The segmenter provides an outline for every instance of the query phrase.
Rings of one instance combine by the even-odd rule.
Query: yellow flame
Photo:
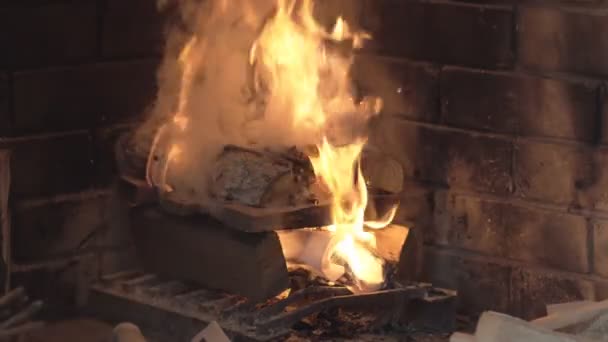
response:
[[[355,103],[350,85],[349,73],[353,57],[332,50],[327,42],[351,41],[353,49],[360,48],[365,40],[371,37],[365,33],[354,32],[342,17],[338,18],[330,33],[313,18],[313,0],[268,0],[276,2],[276,11],[263,27],[249,51],[249,62],[256,70],[256,77],[264,86],[264,115],[266,119],[283,122],[295,128],[289,132],[300,132],[316,142],[318,155],[311,158],[316,177],[326,185],[332,195],[332,225],[328,228],[333,238],[325,254],[347,268],[356,282],[356,290],[375,289],[384,282],[383,261],[373,254],[376,243],[374,234],[364,231],[365,226],[377,229],[384,227],[393,219],[394,211],[377,222],[365,222],[364,214],[368,199],[367,190],[360,167],[360,157],[366,142],[365,137],[342,136],[346,130],[335,130],[335,122],[366,123],[371,108],[376,112],[380,110],[381,101],[368,102],[362,105]],[[179,54],[178,61],[181,68],[181,80],[176,111],[173,121],[160,129],[154,141],[148,162],[148,182],[167,191],[173,190],[166,184],[169,165],[178,159],[182,152],[181,146],[173,141],[165,157],[152,167],[160,145],[159,140],[171,138],[174,131],[185,131],[188,125],[193,125],[188,112],[188,102],[191,98],[197,73],[202,67],[205,51],[208,47],[205,39],[193,35]],[[253,24],[259,21],[253,8],[245,0],[242,10],[245,22]],[[219,15],[234,7],[228,0],[211,0],[216,2]],[[161,170],[155,174],[149,170]],[[345,115],[349,115],[347,120],[343,120]]]
[[[338,242],[330,245],[334,249],[327,254],[343,260],[358,283],[358,290],[378,288],[384,281],[383,262],[372,253],[375,243],[374,234],[364,231],[364,214],[368,199],[367,189],[359,165],[360,156],[366,142],[365,138],[358,138],[338,147],[329,140],[329,123],[334,115],[359,112],[349,88],[349,71],[352,60],[326,48],[326,40],[339,41],[353,39],[355,47],[368,35],[353,33],[344,19],[339,17],[331,33],[327,33],[315,20],[312,14],[312,1],[304,1],[297,11],[295,1],[277,0],[278,7],[276,15],[266,26],[250,51],[251,61],[260,63],[267,74],[270,93],[269,105],[278,107],[292,119],[292,124],[303,129],[312,127],[319,137],[318,156],[310,158],[316,175],[325,184],[332,194],[332,213],[333,225],[329,228]],[[388,221],[371,223],[372,227],[379,228]],[[367,120],[363,114],[354,120]]]

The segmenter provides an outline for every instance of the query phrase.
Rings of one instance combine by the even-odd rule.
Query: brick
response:
[[[163,42],[164,38],[163,33],[163,28],[164,18],[157,9],[155,1],[147,0],[133,0],[129,1],[117,0],[108,0],[103,14],[102,49],[104,56],[118,57],[135,56],[152,56],[159,55],[162,50]]]
[[[449,195],[436,198],[435,223],[426,238],[433,243],[456,247],[493,256],[522,261],[532,264],[546,266],[563,270],[584,273],[589,271],[588,254],[588,235],[586,219],[580,216],[538,210],[518,205],[484,200],[466,196]]]
[[[392,117],[383,117],[373,125],[370,143],[381,148],[402,163],[406,177],[410,177],[421,180],[439,182],[456,189],[463,189],[502,194],[510,194],[512,181],[510,174],[513,149],[511,143],[503,140],[460,132],[450,131],[422,126]]]
[[[118,171],[116,163],[115,146],[118,139],[121,135],[130,130],[128,127],[116,127],[114,128],[102,129],[95,132],[94,136],[95,154],[94,173],[95,171],[95,182],[98,187],[106,187],[112,184],[116,180]]]
[[[513,24],[513,14],[511,8],[507,7],[468,5],[463,4],[439,2],[410,2],[390,0],[367,0],[363,24],[373,35],[374,39],[370,44],[370,49],[381,54],[458,65],[492,68],[503,68],[512,66],[514,58],[512,50],[513,38],[512,30]]]
[[[495,203],[441,192],[436,194],[435,199],[434,224],[427,234],[426,238],[430,243],[460,248],[483,253],[488,255],[504,257],[509,253],[507,240],[509,227],[505,226],[505,207]]]
[[[586,192],[594,186],[598,171],[594,168],[594,156],[592,152],[584,147],[580,147],[547,143],[523,142],[516,145],[514,161],[514,175],[516,195],[522,198],[540,200],[568,206],[575,208],[592,206],[591,199]]]
[[[365,56],[357,58],[354,67],[354,77],[361,92],[365,95],[379,96],[383,101],[383,113],[394,114],[417,120],[435,122],[439,116],[439,83],[438,79],[439,71],[437,67],[427,64],[409,62],[383,58]]]
[[[608,221],[604,220],[594,220],[593,225],[593,242],[594,244],[593,249],[594,271],[597,274],[601,276],[608,277]]]
[[[585,194],[590,207],[599,210],[608,211],[608,176],[604,171],[608,166],[608,149],[602,148],[595,151],[595,157],[591,166],[591,172],[589,180],[589,185],[585,190]]]
[[[12,145],[12,160],[11,165],[12,181],[11,190],[13,195],[17,198],[32,196],[43,196],[61,193],[77,192],[90,187],[93,179],[91,143],[88,135],[80,134],[51,138],[44,138],[21,141]]]
[[[508,240],[508,258],[525,261],[531,264],[539,264],[562,270],[584,273],[589,271],[588,252],[589,251],[587,220],[583,217],[564,213],[536,210],[522,206],[511,206],[504,212],[505,218],[505,230]]]
[[[599,281],[595,281],[595,299],[598,301],[602,301],[608,299],[608,280],[603,280]]]
[[[118,122],[129,122],[142,115],[146,107],[152,103],[156,89],[155,70],[158,63],[152,59],[143,61],[112,63],[75,67],[22,72],[15,74],[15,129],[16,133],[82,128]]]
[[[0,65],[18,66],[27,65],[48,65],[73,61],[79,61],[93,57],[96,53],[97,46],[96,17],[96,7],[94,1],[86,0],[62,4],[58,3],[38,6],[0,8],[0,45],[5,53],[0,54]]]
[[[458,309],[464,314],[476,315],[486,310],[492,310],[506,313],[510,307],[510,282],[512,270],[510,266],[502,265],[488,261],[483,258],[467,257],[435,248],[426,248],[425,255],[424,275],[423,279],[432,283],[436,286],[458,290]]]
[[[511,304],[510,313],[527,320],[538,318],[546,315],[546,305],[581,300],[595,300],[595,288],[594,283],[581,277],[571,276],[566,276],[548,271],[544,271],[522,268],[517,268],[513,270],[511,281]]]
[[[102,275],[110,274],[127,270],[142,269],[138,259],[135,249],[131,247],[121,249],[105,251],[101,253],[100,270]]]
[[[425,188],[419,185],[406,183],[400,201],[399,207],[393,222],[399,224],[412,224],[416,227],[424,227],[428,225],[432,219],[433,205],[433,191]]]
[[[447,66],[441,73],[442,116],[447,124],[458,127],[518,135],[561,138],[591,141],[595,138],[596,114],[598,112],[597,97],[599,85],[595,83],[581,83],[526,76],[522,74],[480,71]]]
[[[527,67],[546,70],[578,72],[596,75],[597,74],[608,75],[608,46],[602,43],[602,37],[608,34],[608,12],[594,9],[576,11],[547,7],[523,7],[519,14],[517,35],[518,49],[518,60]]]
[[[104,229],[106,217],[103,199],[96,198],[92,199],[53,203],[46,203],[41,205],[21,207],[14,211],[12,224],[13,230],[13,255],[18,262],[22,263],[46,259],[50,257],[72,254],[80,250],[96,247],[96,231]]]
[[[10,113],[10,93],[9,76],[5,73],[0,72],[0,135],[4,134],[8,130],[10,123],[11,118]]]

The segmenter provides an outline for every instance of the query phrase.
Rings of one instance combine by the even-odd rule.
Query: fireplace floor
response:
[[[353,295],[343,287],[315,286],[295,292],[286,298],[274,299],[263,304],[251,303],[242,297],[205,289],[177,281],[162,279],[158,276],[137,271],[126,271],[106,276],[91,288],[88,304],[89,314],[114,322],[128,321],[137,324],[147,336],[161,336],[155,341],[188,341],[211,322],[218,322],[232,341],[305,341],[316,340],[345,341],[349,340],[366,341],[447,341],[453,323],[455,295],[452,291],[434,288],[428,284],[419,284],[362,295]],[[404,311],[404,307],[416,309]],[[404,316],[408,323],[403,325]]]

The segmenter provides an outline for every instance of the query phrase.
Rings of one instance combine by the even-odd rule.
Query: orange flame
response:
[[[347,270],[355,281],[354,289],[361,291],[376,289],[384,283],[383,260],[374,255],[375,236],[363,228],[381,229],[392,221],[394,210],[377,222],[365,222],[364,215],[368,199],[367,189],[359,164],[366,138],[355,132],[354,127],[365,125],[370,116],[380,111],[381,101],[375,101],[358,104],[353,98],[349,74],[353,57],[330,47],[332,42],[350,42],[352,50],[360,48],[370,36],[366,33],[353,31],[341,16],[329,32],[314,19],[312,0],[266,0],[275,3],[276,10],[268,20],[259,19],[248,1],[243,1],[242,6],[227,0],[214,0],[218,18],[230,10],[240,10],[247,24],[264,23],[249,52],[249,61],[255,72],[255,88],[264,98],[263,121],[282,124],[270,127],[289,127],[287,134],[292,142],[315,141],[319,155],[310,158],[316,175],[332,194],[332,224],[328,229],[331,240],[325,245],[320,264],[329,264],[325,276],[334,280]],[[178,60],[181,71],[181,83],[174,119],[158,131],[148,162],[148,182],[166,191],[173,190],[167,184],[167,175],[170,164],[178,160],[185,144],[176,143],[172,136],[195,125],[188,112],[188,101],[193,97],[195,77],[202,66],[207,46],[205,38],[195,34],[181,51]],[[161,141],[170,140],[169,149],[162,160],[153,162]],[[345,128],[344,124],[353,125],[353,129]]]
[[[372,253],[376,243],[374,235],[364,231],[365,222],[364,215],[368,198],[367,189],[359,165],[360,156],[367,139],[361,137],[334,136],[330,126],[332,120],[341,115],[355,113],[353,120],[365,122],[368,118],[365,112],[354,102],[350,87],[349,71],[352,63],[352,59],[328,50],[326,41],[344,41],[351,38],[354,48],[360,47],[368,35],[361,33],[353,33],[344,18],[338,18],[331,33],[327,33],[314,19],[312,13],[312,1],[304,1],[296,11],[295,1],[277,0],[278,9],[274,18],[269,22],[252,48],[252,61],[260,62],[267,75],[270,88],[270,113],[290,114],[295,126],[303,129],[312,127],[319,138],[317,146],[319,154],[311,159],[315,173],[332,193],[332,213],[333,225],[328,228],[333,234],[333,242],[327,245],[331,250],[324,254],[331,258],[338,258],[347,266],[356,281],[356,290],[372,290],[382,285],[384,281],[383,261]],[[391,222],[394,213],[380,222],[368,223],[373,228],[379,229]],[[281,107],[280,111],[273,110],[272,106]],[[336,144],[336,140],[347,143]]]

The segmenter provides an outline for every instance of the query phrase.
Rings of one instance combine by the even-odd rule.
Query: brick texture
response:
[[[155,94],[155,72],[157,64],[155,60],[100,64],[83,67],[58,68],[46,70],[21,72],[16,74],[14,83],[16,120],[14,132],[17,133],[93,127],[110,123],[131,121],[144,113],[146,107],[151,104]]]
[[[25,140],[10,146],[13,152],[11,165],[12,181],[12,195],[16,198],[27,196],[46,196],[61,193],[76,192],[90,187],[93,182],[92,162],[93,158],[92,148],[89,135],[80,134],[46,139]]]
[[[602,43],[602,37],[608,33],[608,12],[602,10],[570,11],[549,7],[526,7],[521,9],[519,16],[518,29],[518,57],[522,64],[528,67],[545,70],[568,71],[589,74],[595,74],[608,75],[608,45]]]
[[[588,256],[588,239],[587,222],[585,218],[578,216],[538,210],[532,208],[456,195],[437,195],[435,212],[436,218],[431,234],[426,238],[433,243],[457,247],[493,256],[522,261],[532,264],[552,267],[569,271],[585,273],[589,271]]]
[[[9,80],[9,76],[5,73],[0,72],[0,135],[7,131],[10,123],[10,101]]]
[[[388,117],[380,119],[374,128],[371,143],[384,149],[402,163],[407,177],[443,183],[451,188],[473,190],[492,193],[507,194],[511,191],[511,180],[510,173],[511,167],[512,145],[507,141],[481,136],[475,136],[460,132],[439,130],[432,128],[420,126],[392,117]]]
[[[526,269],[519,267],[513,269],[510,287],[511,287],[511,307],[509,311],[513,314],[529,320],[541,317],[546,315],[546,305],[551,304],[582,300],[595,300],[595,288],[593,282],[580,278],[567,277],[556,273]]]
[[[147,56],[160,54],[163,44],[163,18],[157,9],[155,1],[145,0],[133,0],[129,1],[117,0],[108,0],[103,14],[103,30],[102,49],[104,55],[114,57],[119,56],[123,57],[128,56]]]
[[[0,56],[0,66],[44,65],[89,59],[95,55],[97,47],[96,38],[96,7],[94,1],[84,0],[70,3],[59,3],[37,6],[0,8],[0,42],[3,52]]]
[[[604,277],[608,277],[608,221],[604,220],[595,220],[593,223],[593,239],[594,243],[593,250],[594,270],[596,274]]]
[[[114,183],[118,177],[115,156],[115,146],[118,138],[124,133],[132,129],[131,127],[114,127],[97,130],[94,134],[93,137],[95,152],[94,173],[97,187],[106,187]]]
[[[441,286],[457,289],[459,293],[458,304],[461,312],[473,315],[479,314],[483,311],[492,310],[507,313],[528,319],[533,319],[546,315],[546,305],[579,300],[594,300],[596,296],[596,284],[581,277],[569,276],[544,270],[505,264],[495,260],[490,261],[484,257],[470,255],[466,256],[454,251],[449,251],[436,248],[428,248],[425,255],[425,279]]]
[[[58,203],[18,209],[14,211],[13,228],[13,253],[16,260],[21,263],[43,259],[54,256],[69,254],[79,250],[94,247],[96,241],[93,233],[102,228],[104,221],[103,204],[98,200],[79,201]]]
[[[370,45],[370,49],[381,54],[452,64],[478,67],[499,68],[508,67],[513,64],[512,41],[513,14],[510,8],[494,7],[448,3],[426,3],[389,0],[367,0],[363,20],[364,26],[373,33],[374,39]]]
[[[570,146],[547,143],[518,143],[515,151],[514,174],[516,194],[521,198],[538,200],[565,205],[575,208],[588,207],[593,205],[588,193],[594,186],[601,171],[596,167],[593,152],[588,149]]]
[[[595,138],[596,117],[599,110],[597,98],[599,85],[594,83],[586,84],[531,77],[520,74],[479,71],[451,67],[447,67],[441,72],[442,112],[443,118],[447,124],[464,128],[527,136],[551,137],[591,141]]]
[[[18,204],[13,216],[13,254],[17,261],[21,263],[44,260],[50,258],[65,255],[72,255],[80,251],[90,250],[95,248],[125,246],[130,242],[130,233],[125,212],[119,207],[115,197],[100,196],[81,199],[76,199],[59,202],[47,202],[40,204],[30,205]]]
[[[429,64],[414,63],[392,59],[365,56],[357,58],[354,68],[354,77],[359,88],[363,95],[372,95],[381,97],[383,101],[383,112],[389,114],[395,114],[422,121],[437,121],[439,114],[439,83],[438,78],[439,72],[438,68]]]
[[[510,281],[512,271],[511,267],[490,262],[482,258],[474,259],[463,257],[456,254],[449,254],[433,248],[428,248],[424,257],[424,279],[438,286],[454,289],[458,290],[458,308],[462,313],[474,315],[486,310],[492,310],[502,312],[508,312],[511,306],[510,297]]]

